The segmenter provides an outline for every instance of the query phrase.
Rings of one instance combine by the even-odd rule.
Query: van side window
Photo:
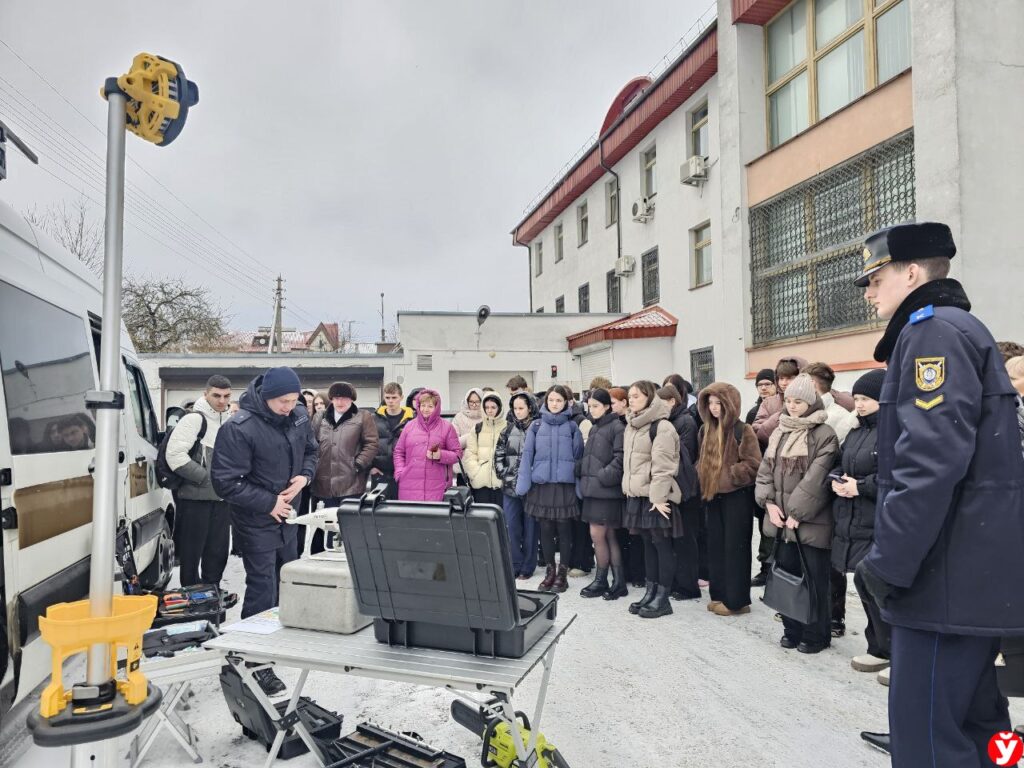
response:
[[[95,445],[95,423],[85,404],[85,393],[96,387],[87,331],[84,319],[0,280],[0,367],[5,395],[8,425],[12,454],[19,455],[90,449]]]
[[[152,444],[156,445],[158,441],[155,414],[144,376],[141,370],[126,359],[124,359],[135,424],[138,434]]]

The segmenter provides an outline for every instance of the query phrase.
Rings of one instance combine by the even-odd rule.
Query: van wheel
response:
[[[157,542],[157,548],[152,561],[140,575],[140,581],[144,587],[150,589],[163,590],[170,580],[173,571],[175,558],[175,549],[170,526],[165,518]]]

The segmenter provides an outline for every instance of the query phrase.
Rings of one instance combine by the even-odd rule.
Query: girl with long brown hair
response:
[[[750,613],[751,545],[754,509],[753,488],[762,456],[757,437],[752,428],[740,419],[741,395],[734,386],[720,381],[703,388],[698,399],[698,407],[704,424],[701,428],[700,455],[697,467],[707,517],[710,594],[709,610],[722,617]]]

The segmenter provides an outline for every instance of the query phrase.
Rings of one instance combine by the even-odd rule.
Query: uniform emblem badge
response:
[[[865,247],[863,250],[863,260],[865,265],[871,260],[872,256],[871,252],[869,248]]]
[[[921,392],[931,392],[936,390],[944,384],[945,378],[945,357],[931,357],[927,358],[915,358],[916,385]]]

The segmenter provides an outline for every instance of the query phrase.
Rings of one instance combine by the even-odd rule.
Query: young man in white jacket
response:
[[[228,559],[230,531],[230,506],[215,493],[210,476],[213,451],[220,426],[230,418],[231,383],[225,376],[215,375],[208,380],[204,395],[194,403],[193,411],[183,416],[174,428],[168,441],[166,455],[168,466],[185,481],[175,494],[177,504],[176,523],[176,540],[180,563],[179,581],[182,587],[200,583],[219,585]],[[205,420],[206,428],[198,446],[192,451]]]

